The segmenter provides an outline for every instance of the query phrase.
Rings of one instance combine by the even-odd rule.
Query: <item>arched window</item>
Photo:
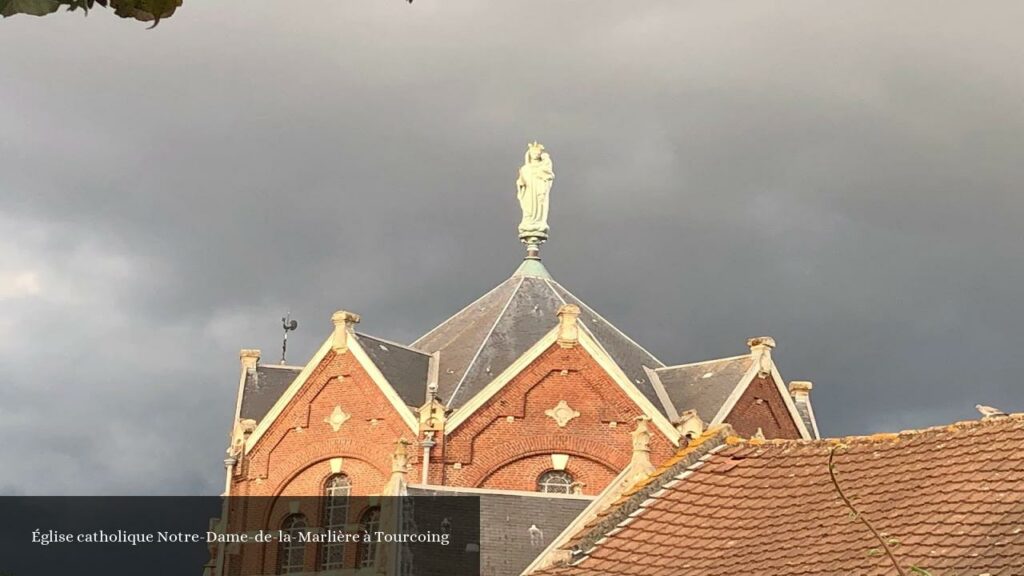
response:
[[[281,530],[291,535],[290,541],[281,541],[279,545],[277,574],[287,574],[303,572],[305,559],[305,543],[299,541],[299,534],[307,529],[307,524],[305,516],[301,514],[293,514],[285,518]]]
[[[552,470],[544,473],[538,478],[537,485],[537,491],[545,493],[551,493],[572,494],[574,480],[573,476],[567,472],[562,470]]]
[[[351,482],[345,474],[337,474],[330,477],[324,485],[322,527],[326,530],[341,531],[346,523],[349,510],[349,498],[351,491]],[[344,542],[328,542],[322,545],[320,555],[320,570],[326,570],[339,569],[343,567],[344,550]]]
[[[380,524],[380,507],[371,507],[363,515],[360,521],[360,532],[368,532],[372,537],[379,530]],[[360,543],[358,559],[358,567],[361,568],[373,567],[375,562],[376,545],[374,541]]]

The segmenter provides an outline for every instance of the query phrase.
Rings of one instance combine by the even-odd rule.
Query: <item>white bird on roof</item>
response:
[[[989,406],[979,404],[975,406],[979,413],[985,418],[989,418],[1002,416],[1006,416],[1007,414],[1001,410],[997,408]]]

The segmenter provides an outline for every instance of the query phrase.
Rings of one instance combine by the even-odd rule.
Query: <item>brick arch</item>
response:
[[[561,453],[580,458],[602,465],[614,474],[625,467],[631,458],[629,453],[606,443],[590,439],[560,434],[536,436],[506,443],[490,451],[487,455],[480,458],[472,464],[473,472],[466,475],[463,484],[469,486],[478,487],[484,483],[486,479],[508,465],[532,456]]]
[[[386,480],[390,473],[391,451],[378,446],[359,443],[347,438],[339,438],[326,442],[310,443],[302,451],[289,453],[279,461],[280,467],[289,471],[282,479],[275,483],[269,493],[276,497],[282,493],[289,483],[309,468],[337,457],[347,460],[355,460],[363,462],[381,474]]]
[[[326,457],[308,462],[304,466],[294,469],[274,490],[269,497],[251,500],[265,507],[246,522],[249,529],[263,529],[276,530],[292,512],[287,506],[281,505],[292,499],[300,499],[301,504],[298,512],[304,514],[310,526],[318,526],[320,521],[322,489],[326,480],[334,474],[326,464],[331,458],[340,457],[345,459],[341,473],[349,476],[358,487],[360,483],[359,474],[352,474],[351,468],[347,474],[345,468],[351,462],[357,462],[361,465],[380,475],[382,488],[390,472],[385,473],[385,469],[362,457],[356,456],[354,452],[330,454]],[[323,472],[315,474],[315,484],[318,488],[317,493],[300,496],[283,494],[289,485],[305,473],[316,467],[323,467]],[[259,553],[259,563],[264,571],[272,571],[276,564],[279,547],[277,541],[261,545]],[[357,498],[356,502],[364,502],[364,509],[368,506],[365,498]],[[319,551],[319,545],[311,545],[307,550]]]
[[[538,480],[544,473],[556,470],[548,453],[524,456],[523,457],[498,467],[481,480],[476,487],[533,491],[537,489]],[[567,454],[570,458],[564,470],[569,473],[575,482],[581,482],[582,494],[596,494],[615,477],[618,471],[585,455]]]

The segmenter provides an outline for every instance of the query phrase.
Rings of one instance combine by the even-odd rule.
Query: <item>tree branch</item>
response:
[[[894,553],[886,541],[878,531],[874,527],[868,519],[862,515],[849,498],[844,493],[838,481],[835,471],[834,459],[836,450],[841,446],[832,446],[829,454],[828,467],[831,481],[834,486],[836,491],[844,503],[859,521],[865,525],[879,542],[892,563],[897,572],[901,576],[906,576],[906,572],[901,568]]]

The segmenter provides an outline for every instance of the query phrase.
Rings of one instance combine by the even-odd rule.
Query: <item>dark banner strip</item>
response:
[[[358,497],[342,495],[327,497],[228,498],[210,497],[0,497],[0,576],[132,575],[163,576],[250,576],[280,574],[318,574],[326,576],[349,574],[389,574],[411,576],[480,574],[480,499],[462,496]]]

